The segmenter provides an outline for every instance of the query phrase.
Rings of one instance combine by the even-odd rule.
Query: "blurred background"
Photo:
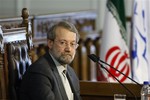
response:
[[[106,3],[107,0],[0,0],[0,17],[9,17],[20,16],[20,11],[25,7],[29,9],[30,15],[39,15],[52,14],[68,12],[86,11],[95,11],[97,16],[96,19],[96,31],[98,31],[102,30],[103,26],[103,25]],[[125,9],[126,17],[130,17],[132,16],[133,0],[124,0],[125,4]]]

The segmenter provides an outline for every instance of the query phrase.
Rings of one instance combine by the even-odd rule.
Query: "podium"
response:
[[[126,100],[140,100],[140,93],[141,87],[139,85],[132,83],[122,83],[135,95],[133,95],[129,92],[123,87],[118,83],[102,82],[98,82],[84,81],[80,81],[80,92],[82,100],[114,100],[114,94],[126,94]]]

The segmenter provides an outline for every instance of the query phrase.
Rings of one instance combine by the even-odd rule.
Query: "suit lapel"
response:
[[[61,78],[58,71],[54,62],[48,52],[45,56],[45,57],[49,64],[52,69],[53,72],[55,77],[54,77],[56,80],[58,84],[59,89],[63,98],[63,100],[68,100],[67,95],[64,88],[63,84],[61,80]]]

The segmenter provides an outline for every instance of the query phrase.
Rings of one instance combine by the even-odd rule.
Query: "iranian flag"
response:
[[[102,60],[109,64],[126,75],[126,76],[130,77],[131,75],[131,71],[129,55],[129,49],[127,45],[126,34],[127,36],[125,21],[124,1],[122,0],[108,0],[107,3],[105,19],[104,24],[103,32],[102,37],[100,57],[101,59]],[[121,82],[131,82],[128,78],[106,65],[104,65],[109,71],[110,72]],[[107,81],[112,82],[117,82],[110,74],[105,71],[103,71],[103,73],[107,79]],[[102,70],[104,70],[103,68]]]

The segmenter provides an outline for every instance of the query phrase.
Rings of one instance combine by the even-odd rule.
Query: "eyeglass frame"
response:
[[[59,43],[57,44],[61,47],[67,47],[69,45],[71,48],[76,49],[78,48],[79,44],[76,42],[75,41],[71,42],[70,43],[65,40],[55,40],[57,39],[53,40],[54,42]],[[73,44],[73,42],[74,42],[74,43]]]

